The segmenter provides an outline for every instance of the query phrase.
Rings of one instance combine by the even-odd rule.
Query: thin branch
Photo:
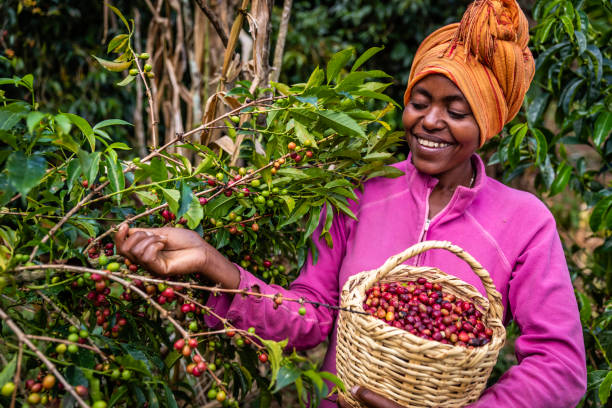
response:
[[[21,380],[20,373],[21,375],[21,370],[23,354],[23,343],[20,341],[19,346],[17,365],[16,370],[13,381],[15,388],[12,394],[11,399],[11,403],[10,408],[15,408],[16,399],[17,391],[19,387]]]
[[[75,316],[71,316],[66,313],[51,299],[47,296],[40,290],[36,290],[36,294],[46,301],[46,303],[52,306],[54,310],[58,313],[67,321],[72,325],[76,327],[81,327],[81,323]],[[87,340],[95,352],[102,357],[104,361],[109,361],[109,357],[105,353],[101,351],[91,338],[87,338]]]
[[[270,80],[274,82],[278,82],[282,66],[282,62],[288,29],[290,17],[291,16],[292,0],[285,0],[284,2],[280,25],[275,50],[273,63],[274,69],[271,74]]]
[[[77,393],[72,385],[70,385],[57,369],[53,363],[47,359],[47,358],[29,339],[2,308],[0,308],[0,317],[9,327],[18,338],[20,342],[25,343],[49,369],[64,386],[67,391],[72,395],[81,407],[86,408],[91,408]]]
[[[222,26],[222,24],[219,18],[213,10],[201,0],[195,0],[196,4],[200,7],[201,11],[207,16],[209,20],[212,24],[220,38],[223,44],[226,49],[228,45],[228,38],[227,34]]]

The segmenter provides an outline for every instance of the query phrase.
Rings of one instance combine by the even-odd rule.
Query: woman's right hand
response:
[[[181,275],[195,273],[200,273],[225,288],[237,289],[240,280],[239,271],[230,261],[204,240],[195,232],[190,230],[170,227],[145,229],[141,228],[130,228],[125,224],[119,228],[114,238],[118,253],[126,257],[131,261],[158,275],[165,276]]]

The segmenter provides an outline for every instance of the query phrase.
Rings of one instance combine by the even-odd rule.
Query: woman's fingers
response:
[[[158,240],[146,247],[140,258],[140,264],[148,270],[154,273],[159,275],[163,275],[167,274],[167,266],[165,260],[159,256],[159,252],[164,248],[165,244],[163,241]]]
[[[132,251],[135,246],[141,241],[146,238],[152,236],[151,234],[141,231],[131,234],[127,238],[122,241],[117,241],[117,249],[118,253],[127,257],[132,261],[137,261]]]
[[[164,241],[159,237],[155,235],[151,235],[142,239],[135,244],[131,249],[131,254],[141,262],[138,263],[142,263],[142,259],[145,252],[150,246],[156,243],[162,243],[162,249]]]
[[[370,408],[406,408],[401,405],[367,388],[359,386],[355,386],[350,390],[354,397],[366,406]]]

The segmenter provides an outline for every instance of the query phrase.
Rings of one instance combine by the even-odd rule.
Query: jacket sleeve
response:
[[[242,329],[254,327],[258,335],[268,339],[279,341],[289,338],[288,348],[304,349],[311,348],[325,340],[332,329],[336,314],[334,310],[322,306],[316,307],[308,303],[304,304],[307,311],[303,317],[297,312],[301,306],[298,302],[285,301],[276,310],[273,306],[274,301],[269,298],[224,294],[215,296],[211,295],[207,304],[215,313],[230,320],[235,327]],[[339,300],[338,273],[344,254],[345,243],[344,224],[344,215],[334,213],[334,220],[330,229],[333,241],[333,248],[329,248],[324,239],[319,239],[323,223],[320,222],[312,237],[318,252],[318,259],[315,265],[310,254],[298,278],[291,284],[288,290],[276,285],[267,284],[239,266],[240,274],[240,282],[239,289],[248,290],[254,289],[264,294],[281,294],[286,298],[297,299],[301,298],[330,305],[337,305]],[[218,326],[220,321],[212,316],[208,316],[205,321],[210,327]],[[324,207],[320,217],[322,221],[326,211]]]
[[[495,385],[486,390],[478,401],[470,406],[474,408],[495,407],[565,408],[575,407],[586,390],[586,370],[585,353],[581,326],[577,304],[562,247],[552,215],[548,213],[545,222],[540,218],[537,222],[540,226],[526,244],[518,258],[510,281],[508,297],[512,315],[520,330],[520,335],[515,342],[515,350],[518,363],[506,372]]]

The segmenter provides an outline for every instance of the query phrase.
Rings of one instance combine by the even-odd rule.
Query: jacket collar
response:
[[[471,158],[476,170],[476,176],[473,187],[458,186],[448,204],[434,219],[449,220],[463,214],[472,203],[484,186],[487,179],[484,162],[478,154],[474,153]],[[412,197],[418,205],[419,209],[425,210],[428,206],[429,195],[438,182],[437,178],[423,173],[416,169],[412,163],[412,155],[410,153],[406,161],[404,170],[407,184]]]

